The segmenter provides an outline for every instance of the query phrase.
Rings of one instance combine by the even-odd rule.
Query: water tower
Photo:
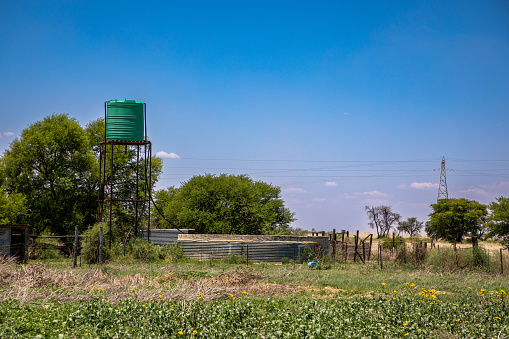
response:
[[[108,208],[109,240],[109,246],[111,249],[112,234],[113,206],[135,214],[135,221],[128,233],[137,234],[139,220],[146,210],[148,214],[148,227],[150,231],[151,169],[151,142],[147,140],[146,125],[146,103],[131,100],[111,100],[105,102],[105,140],[100,142],[100,169],[98,211],[98,220],[102,222],[104,213]]]

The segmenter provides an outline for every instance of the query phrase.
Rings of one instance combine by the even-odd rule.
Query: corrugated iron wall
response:
[[[243,242],[221,241],[181,241],[177,242],[182,248],[184,255],[196,260],[201,260],[220,259],[228,255],[234,254],[242,256],[246,260],[257,262],[267,262],[271,263],[280,262],[285,258],[301,263],[304,259],[303,254],[304,249],[307,245],[311,250],[314,250],[315,243],[267,242]]]
[[[150,231],[150,241],[158,245],[173,245],[178,243],[183,251],[184,255],[196,260],[202,260],[219,259],[232,254],[240,255],[246,260],[257,262],[267,262],[271,263],[280,262],[285,259],[292,260],[300,263],[305,260],[303,253],[306,246],[312,251],[319,249],[323,252],[326,244],[325,253],[329,250],[327,237],[306,237],[284,236],[240,235],[206,234],[193,234],[193,229],[182,229],[181,231],[174,229],[154,229]],[[147,241],[147,230],[140,230],[137,235]]]
[[[180,234],[188,234],[192,233],[193,229],[181,229],[180,231],[176,229],[151,229],[150,232],[150,241],[158,245],[173,245],[177,243],[179,233]],[[148,240],[148,230],[138,230],[138,236],[145,240]]]

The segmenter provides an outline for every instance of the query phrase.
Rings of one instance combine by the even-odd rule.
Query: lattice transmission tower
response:
[[[441,164],[441,168],[440,181],[438,190],[437,201],[441,199],[448,199],[448,194],[446,178],[445,157],[443,157],[442,160]]]

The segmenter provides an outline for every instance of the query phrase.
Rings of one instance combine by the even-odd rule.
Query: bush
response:
[[[395,239],[394,243],[394,247],[393,244],[392,238],[386,238],[380,242],[382,249],[388,249],[397,248],[405,245],[405,240],[403,240]]]
[[[315,253],[313,249],[307,244],[306,244],[303,249],[302,254],[302,258],[306,261],[313,261],[315,258]]]
[[[103,229],[103,261],[110,259],[116,254],[122,253],[121,238],[120,232],[113,227],[112,234],[112,248],[109,247],[109,225],[105,222],[101,222],[95,224],[83,233],[82,240],[82,253],[87,263],[97,263],[99,260],[99,245],[100,237],[99,239],[101,225]]]
[[[222,260],[224,263],[231,264],[240,264],[245,263],[245,260],[242,255],[236,254],[237,253],[232,253],[223,257]]]
[[[413,266],[419,266],[423,264],[426,258],[427,250],[421,243],[411,243],[410,247],[403,243],[396,247],[398,253],[396,259],[398,263],[410,264]]]
[[[455,250],[452,248],[443,248],[430,250],[425,260],[426,264],[438,270],[444,270],[449,272],[453,272],[462,269],[483,269],[489,271],[490,267],[495,267],[496,265],[490,265],[489,256],[485,249],[478,247],[474,247],[470,249]]]

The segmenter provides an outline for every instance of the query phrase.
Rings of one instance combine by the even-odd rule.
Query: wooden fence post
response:
[[[356,262],[356,260],[358,249],[358,238],[359,232],[358,229],[356,234],[355,241],[355,247],[354,258],[354,262]]]
[[[103,227],[101,222],[100,226],[99,239],[99,264],[102,264],[103,260]]]
[[[368,260],[370,260],[372,248],[372,242],[373,234],[370,234],[369,250],[368,255]]]
[[[503,251],[501,247],[500,250],[500,258],[501,270],[501,274],[503,274]]]
[[[74,268],[76,268],[77,264],[77,260],[78,246],[78,225],[75,225],[75,235],[74,250],[73,267]]]

